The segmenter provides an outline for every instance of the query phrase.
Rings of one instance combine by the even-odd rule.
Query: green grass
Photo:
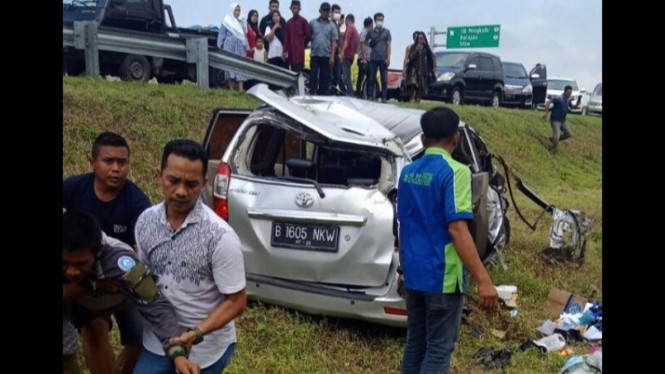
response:
[[[496,285],[513,284],[519,288],[519,316],[511,319],[504,310],[490,317],[480,312],[472,313],[471,320],[488,331],[481,337],[474,336],[468,327],[463,326],[459,344],[453,355],[452,373],[485,373],[485,369],[474,364],[470,357],[478,348],[489,345],[514,348],[526,339],[538,338],[535,329],[547,315],[544,302],[551,287],[558,287],[588,297],[595,288],[595,299],[602,300],[602,118],[596,117],[568,116],[574,137],[561,143],[558,155],[551,155],[546,148],[551,131],[539,112],[469,106],[454,107],[463,119],[480,133],[493,153],[503,156],[515,174],[545,199],[559,207],[585,210],[596,222],[587,251],[587,261],[583,266],[545,263],[537,254],[548,245],[548,232],[552,217],[545,215],[534,233],[519,220],[512,205],[509,211],[513,231],[510,246],[506,249],[508,270],[494,269],[490,272]],[[169,140],[179,136],[201,141],[213,109],[218,107],[237,108],[254,108],[259,102],[244,94],[225,91],[203,91],[194,86],[162,86],[94,80],[85,78],[63,78],[63,177],[90,170],[86,159],[95,136],[102,130],[111,130],[124,134],[131,146],[131,177],[156,203],[161,197],[155,178],[163,146]],[[354,321],[308,315],[270,305],[253,303],[236,322],[239,345],[227,373],[398,373],[406,330]],[[508,374],[557,373],[566,359],[556,354],[544,355],[532,351],[514,354],[511,365],[503,371]],[[532,221],[539,213],[540,209],[515,190],[517,203],[524,214]],[[506,341],[500,341],[488,332],[493,328],[498,329],[510,327]],[[576,354],[589,353],[589,346],[572,346]],[[417,107],[429,108],[435,105],[425,104]]]

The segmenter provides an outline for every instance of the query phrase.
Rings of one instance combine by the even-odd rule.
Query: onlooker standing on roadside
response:
[[[241,6],[237,3],[231,3],[223,20],[218,34],[217,47],[229,52],[246,57],[249,48],[247,37],[247,23],[240,17],[241,11]],[[233,90],[244,91],[244,82],[247,81],[247,77],[241,74],[228,71],[225,73],[229,90]]]
[[[362,91],[363,82],[367,79],[369,71],[369,64],[367,59],[371,53],[371,48],[364,42],[366,38],[367,33],[373,29],[373,22],[371,17],[366,17],[363,23],[364,27],[360,33],[359,38],[359,43],[357,53],[357,59],[358,75],[356,85],[356,97],[363,98],[364,94]]]
[[[345,19],[346,29],[344,40],[341,50],[342,66],[342,75],[344,80],[347,96],[353,96],[353,87],[351,73],[351,68],[359,43],[359,35],[357,30],[355,27],[355,17],[353,14],[349,14]]]
[[[434,74],[435,66],[435,60],[432,52],[428,44],[425,34],[421,31],[414,32],[414,44],[410,45],[407,49],[405,56],[403,71],[403,76],[406,83],[407,91],[411,91],[410,98],[411,103],[420,102],[421,98],[428,95],[429,77]]]
[[[297,0],[293,0],[290,8],[294,16],[287,21],[285,29],[285,43],[284,47],[286,60],[289,66],[290,70],[300,73],[303,69],[305,56],[305,49],[311,38],[311,29],[308,22],[304,17],[300,16],[301,6],[301,2]]]
[[[247,21],[247,37],[249,49],[247,53],[247,57],[252,58],[254,57],[254,50],[256,43],[257,36],[260,36],[261,34],[258,27],[258,20],[259,18],[257,10],[251,10],[248,14]]]
[[[421,118],[422,142],[426,149],[424,156],[405,167],[399,177],[397,214],[399,225],[399,238],[407,308],[407,337],[402,365],[402,374],[437,373],[447,374],[451,356],[460,326],[467,282],[466,277],[468,270],[477,282],[479,302],[482,308],[492,310],[496,308],[498,295],[490,277],[480,259],[468,227],[468,221],[473,219],[471,195],[471,170],[466,166],[454,160],[451,155],[459,143],[461,136],[458,130],[460,120],[457,114],[449,108],[439,107],[427,111]]]
[[[253,50],[253,59],[256,61],[263,62],[267,62],[267,52],[265,48],[264,47],[265,43],[264,42],[264,38],[260,36],[258,36],[257,35],[255,44],[256,44],[255,48]]]
[[[311,71],[310,80],[310,94],[328,95],[331,78],[331,70],[334,64],[334,52],[337,48],[337,43],[339,38],[336,25],[329,19],[329,14],[331,8],[329,2],[323,2],[320,7],[320,15],[318,18],[311,20],[309,24],[312,30],[312,34],[310,64]]]
[[[272,24],[266,27],[266,32],[265,39],[269,42],[267,63],[283,68],[287,68],[284,56],[284,49],[283,45],[285,40],[284,33],[284,26],[278,21],[282,18],[279,9],[271,12],[272,20],[273,20]]]
[[[391,48],[391,43],[392,39],[390,31],[384,27],[384,14],[379,12],[374,15],[375,29],[367,33],[366,38],[364,42],[372,48],[369,60],[369,80],[368,95],[372,100],[375,96],[376,76],[378,68],[381,76],[382,102],[387,102],[387,70],[390,64]]]
[[[268,14],[261,19],[259,28],[261,35],[266,36],[266,28],[273,25],[272,14],[273,10],[279,10],[279,0],[269,0],[269,10]],[[282,18],[280,18],[280,23],[283,28],[285,25],[285,20]],[[266,48],[269,49],[269,45],[266,44]]]
[[[332,13],[331,18],[337,29],[339,42],[336,50],[332,51],[335,58],[332,70],[331,92],[335,92],[337,90],[344,92],[344,84],[341,75],[341,57],[340,53],[343,39],[343,33],[345,26],[341,12],[341,7],[337,4],[333,4],[331,8]]]

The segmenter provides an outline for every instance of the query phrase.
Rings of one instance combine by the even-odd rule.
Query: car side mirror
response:
[[[531,75],[531,78],[534,79],[539,79],[540,77],[540,75],[539,74],[535,74],[535,73]]]
[[[477,69],[477,65],[475,64],[469,64],[467,68],[467,70],[472,70]]]

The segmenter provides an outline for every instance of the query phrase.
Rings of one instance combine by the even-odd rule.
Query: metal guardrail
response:
[[[298,93],[304,94],[304,79],[302,75],[282,68],[252,60],[217,48],[208,46],[208,38],[175,33],[167,35],[160,35],[138,32],[127,32],[117,29],[100,26],[97,21],[85,21],[72,24],[63,24],[63,47],[71,47],[84,50],[86,65],[86,74],[93,76],[99,76],[99,50],[164,58],[197,64],[197,82],[199,86],[209,88],[208,66],[249,76],[260,81],[281,87],[294,87]]]

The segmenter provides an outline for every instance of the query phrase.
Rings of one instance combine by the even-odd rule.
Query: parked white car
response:
[[[571,98],[575,104],[579,97],[583,97],[583,96],[586,91],[584,88],[580,90],[578,86],[577,81],[573,78],[552,77],[547,79],[548,84],[547,87],[547,94],[546,99],[550,100],[554,97],[562,95],[565,87],[567,86],[571,86],[573,90]],[[576,113],[581,113],[583,108],[582,104],[579,108],[575,109],[571,109],[571,112]],[[537,105],[539,110],[544,110],[544,103]]]
[[[582,115],[591,114],[595,114],[602,115],[602,83],[598,83],[594,89],[594,91],[589,95],[589,99],[587,104],[582,108]]]

